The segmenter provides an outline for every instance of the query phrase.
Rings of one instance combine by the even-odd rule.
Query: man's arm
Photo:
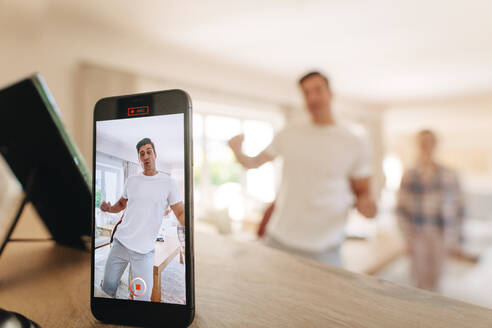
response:
[[[248,169],[258,168],[259,167],[267,162],[272,161],[275,157],[269,154],[264,151],[256,156],[252,157],[245,155],[242,151],[242,144],[244,140],[244,135],[237,135],[229,140],[228,144],[234,153],[238,162],[245,168]]]
[[[355,206],[359,212],[363,215],[368,218],[372,218],[376,215],[377,211],[377,207],[375,202],[372,197],[370,190],[370,178],[362,178],[358,179],[350,179],[351,187],[353,192],[356,197],[356,201]]]
[[[104,212],[117,213],[125,209],[126,208],[128,199],[126,199],[122,197],[123,198],[120,198],[118,202],[111,206],[111,203],[109,202],[102,202],[100,206],[100,209]]]
[[[184,212],[185,214],[183,202],[179,202],[175,204],[170,206],[179,222],[181,226],[185,227],[185,219]]]

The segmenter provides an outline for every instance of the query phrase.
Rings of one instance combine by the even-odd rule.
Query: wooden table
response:
[[[171,236],[167,235],[164,242],[156,242],[153,270],[153,286],[151,296],[151,301],[156,302],[161,302],[161,290],[162,272],[167,266],[179,253],[180,255],[180,263],[184,265],[180,244],[177,236]],[[106,242],[99,246],[96,239],[96,253],[105,247],[109,247],[109,236]],[[128,275],[128,287],[131,283],[131,274]],[[132,299],[132,295],[129,293],[128,297]]]
[[[151,297],[151,301],[156,302],[161,302],[161,277],[163,269],[180,253],[180,245],[177,235],[176,236],[166,235],[164,241],[165,242],[156,242],[154,262],[153,271],[153,287]],[[182,255],[180,254],[180,262],[183,263],[182,259]]]
[[[235,242],[220,236],[203,233],[196,233],[196,316],[192,327],[406,327],[492,327],[492,310],[449,299],[435,294],[382,281],[376,278],[349,272],[266,248],[260,244]],[[0,259],[0,303],[2,307],[22,313],[46,327],[92,327],[103,326],[92,317],[89,309],[90,253],[58,246],[50,241],[32,243],[10,243]]]
[[[387,265],[399,257],[405,254],[405,243],[398,231],[380,229],[375,235],[367,239],[346,239],[343,244],[342,250],[343,260],[344,268],[354,272],[369,274],[373,275],[380,271]]]

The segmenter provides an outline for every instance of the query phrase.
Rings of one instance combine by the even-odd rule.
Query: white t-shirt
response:
[[[158,173],[153,176],[147,176],[142,173],[128,178],[123,191],[122,197],[128,200],[126,210],[122,221],[116,231],[114,238],[118,239],[124,246],[136,252],[143,254],[147,253],[153,250],[155,246],[155,241],[162,223],[165,211],[168,207],[181,201],[179,189],[175,181],[170,177],[162,173]]]
[[[288,247],[314,253],[324,252],[338,245],[342,239],[344,226],[349,209],[353,206],[355,199],[350,186],[350,179],[368,177],[372,174],[369,145],[343,127],[338,125],[318,126],[311,123],[304,123],[285,128],[277,134],[272,142],[266,149],[266,153],[283,158],[282,180],[276,201],[275,208],[267,228],[267,234]]]

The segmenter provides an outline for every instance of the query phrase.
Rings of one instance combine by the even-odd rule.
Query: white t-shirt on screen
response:
[[[266,153],[283,158],[283,167],[281,184],[277,196],[274,211],[265,233],[279,242],[289,247],[313,253],[320,253],[337,246],[342,241],[344,226],[349,210],[356,201],[350,186],[350,178],[368,178],[372,173],[369,145],[345,128],[337,125],[318,126],[311,123],[304,123],[285,128],[276,135],[271,144],[266,148]]]
[[[153,176],[147,176],[142,173],[128,178],[123,191],[122,197],[128,200],[126,210],[122,221],[115,233],[114,238],[118,239],[123,245],[129,249],[142,254],[148,253],[154,249],[155,245],[155,241],[160,229],[165,212],[168,207],[181,201],[179,189],[175,181],[170,177],[162,173],[158,173]]]

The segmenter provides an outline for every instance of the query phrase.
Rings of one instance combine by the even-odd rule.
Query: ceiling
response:
[[[486,0],[451,1],[445,0],[424,1],[420,0],[404,1],[386,0],[366,1],[360,0],[306,1],[283,0],[265,1],[252,0],[239,2],[222,0],[204,1],[170,1],[152,0],[140,1],[128,0],[108,1],[90,0],[82,1],[46,0],[29,7],[39,11],[56,11],[87,18],[130,34],[139,35],[158,42],[169,44],[214,58],[263,71],[293,81],[302,73],[313,68],[323,70],[332,78],[336,91],[346,96],[381,102],[400,101],[492,92],[492,18],[492,1]]]
[[[183,116],[179,114],[148,117],[102,121],[97,122],[97,131],[98,141],[97,150],[101,151],[126,160],[134,162],[138,162],[138,156],[135,146],[142,138],[150,138],[154,144],[157,156],[157,160],[160,164],[160,169],[175,167],[183,168],[184,163],[184,131]]]

